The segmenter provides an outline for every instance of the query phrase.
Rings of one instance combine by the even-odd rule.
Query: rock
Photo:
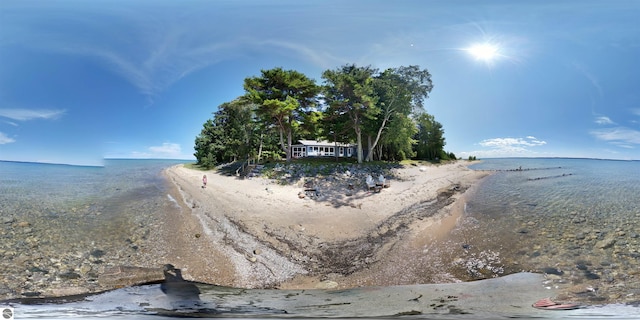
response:
[[[89,273],[92,269],[92,267],[91,266],[87,264],[83,264],[80,268],[80,272],[83,274],[85,274]]]
[[[253,263],[257,262],[257,258],[253,255],[248,253],[246,254],[245,255],[246,259]]]
[[[2,223],[7,224],[9,224],[14,222],[17,220],[13,217],[3,217],[2,219]]]
[[[40,273],[47,274],[48,272],[48,271],[39,267],[35,266],[28,269],[28,270],[33,273]]]
[[[164,268],[150,268],[127,266],[119,266],[117,267],[109,268],[102,274],[98,276],[98,281],[101,285],[108,286],[123,287],[164,280],[165,277],[163,272]]]
[[[99,249],[95,249],[90,252],[90,256],[97,258],[99,258],[105,255],[105,251]]]
[[[78,279],[82,276],[80,274],[70,271],[68,272],[59,274],[58,277],[60,277],[62,279],[70,280],[74,279]]]
[[[577,269],[585,271],[588,270],[588,266],[586,264],[582,263],[578,263],[576,266]]]
[[[17,226],[22,228],[29,227],[30,225],[30,223],[26,221],[21,221],[17,223]]]
[[[317,289],[334,289],[338,287],[338,283],[334,281],[328,280],[326,280],[319,283],[314,287]]]
[[[560,276],[564,274],[565,273],[561,270],[557,268],[550,267],[546,267],[545,269],[544,267],[542,271],[547,274],[551,274]]]
[[[22,296],[27,297],[36,297],[41,295],[43,293],[39,292],[33,291],[27,291],[29,292],[24,292],[23,291]]]
[[[47,292],[44,294],[47,296],[59,297],[64,296],[71,296],[85,294],[89,292],[90,291],[86,288],[78,287],[67,287],[63,288],[53,288],[51,289]]]
[[[603,249],[608,249],[612,247],[616,243],[616,239],[610,236],[596,243],[596,248]]]

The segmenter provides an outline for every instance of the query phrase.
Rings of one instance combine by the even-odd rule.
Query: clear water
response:
[[[489,159],[470,167],[476,170],[495,170],[495,173],[485,178],[467,202],[465,223],[458,231],[458,241],[477,250],[489,250],[499,253],[507,273],[520,271],[557,272],[554,285],[565,289],[572,298],[594,301],[625,302],[640,300],[640,200],[640,161],[616,161],[585,159],[528,159],[513,158],[509,159]]]
[[[32,163],[0,162],[0,297],[10,297],[30,292],[43,292],[54,286],[92,286],[97,276],[106,268],[120,264],[155,267],[164,263],[152,248],[161,236],[156,231],[166,221],[165,214],[180,208],[169,198],[170,184],[162,175],[162,169],[184,161],[152,160],[106,160],[104,167],[88,167]],[[60,280],[58,276],[70,271],[81,274],[78,280]],[[101,252],[99,263],[91,260],[91,252]]]

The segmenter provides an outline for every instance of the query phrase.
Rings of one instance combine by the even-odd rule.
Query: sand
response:
[[[375,193],[357,187],[354,191],[339,183],[321,185],[318,190],[321,197],[314,200],[297,196],[305,189],[299,185],[280,185],[263,178],[242,179],[209,171],[193,170],[180,165],[166,169],[165,174],[175,188],[172,192],[183,208],[174,214],[165,225],[169,246],[168,261],[183,270],[184,279],[214,284],[243,288],[277,288],[281,289],[342,288],[454,282],[459,281],[448,272],[442,256],[447,249],[440,246],[463,214],[465,194],[473,193],[474,185],[489,173],[470,170],[465,160],[441,165],[407,166],[395,170],[390,187]],[[205,189],[202,184],[202,177],[205,173],[209,179]]]

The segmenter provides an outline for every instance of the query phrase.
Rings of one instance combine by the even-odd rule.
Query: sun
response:
[[[475,44],[463,50],[465,50],[477,60],[480,60],[488,63],[493,61],[500,56],[500,49],[497,45],[489,43],[481,43],[479,44]]]

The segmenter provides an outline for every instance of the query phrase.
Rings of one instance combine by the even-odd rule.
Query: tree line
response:
[[[199,165],[206,167],[239,160],[292,159],[292,146],[302,139],[354,143],[358,162],[377,160],[397,161],[411,158],[428,160],[456,158],[453,154],[444,152],[445,140],[443,126],[424,110],[424,102],[433,88],[431,74],[418,66],[391,68],[382,71],[368,66],[363,67],[351,64],[322,72],[323,84],[319,85],[312,79],[297,71],[278,68],[261,71],[261,76],[249,77],[244,80],[245,94],[219,106],[212,119],[207,119],[195,141],[195,156]]]

